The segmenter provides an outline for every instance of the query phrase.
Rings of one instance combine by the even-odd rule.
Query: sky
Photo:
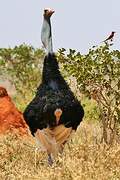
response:
[[[52,26],[53,42],[54,51],[57,51],[59,48],[74,49],[82,53],[86,53],[93,45],[100,45],[100,42],[107,38],[111,31],[116,31],[113,48],[120,50],[120,0],[0,0],[0,48],[13,47],[20,44],[25,43],[32,46],[36,48],[41,48],[42,46],[40,37],[41,35],[41,31],[43,16],[43,11],[45,7],[52,7],[55,11],[51,19]]]

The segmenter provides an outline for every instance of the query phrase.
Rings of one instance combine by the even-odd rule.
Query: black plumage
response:
[[[62,109],[62,114],[59,121],[59,124],[64,124],[66,128],[67,127],[72,127],[73,130],[76,130],[82,119],[84,115],[84,111],[80,103],[75,97],[68,85],[60,73],[58,65],[57,60],[54,54],[49,54],[45,57],[44,62],[42,78],[42,82],[38,88],[36,95],[32,101],[27,107],[24,113],[24,117],[26,121],[29,126],[33,136],[37,129],[42,129],[48,127],[52,128],[52,127],[56,126],[56,118],[54,114],[54,111],[58,108]]]

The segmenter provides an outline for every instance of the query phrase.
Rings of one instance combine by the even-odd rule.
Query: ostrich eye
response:
[[[48,9],[45,9],[44,12],[47,13],[48,11]]]
[[[45,12],[46,14],[48,10],[47,9],[43,11]]]

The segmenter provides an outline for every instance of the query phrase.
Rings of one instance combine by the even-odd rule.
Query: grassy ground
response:
[[[47,157],[45,152],[35,151],[35,141],[33,137],[20,137],[17,135],[9,133],[5,135],[0,137],[0,180],[60,180],[120,180],[120,144],[115,144],[110,148],[104,144],[100,144],[100,139],[101,129],[99,124],[82,122],[81,125],[73,137],[65,147],[63,154],[58,156],[55,161],[52,167],[49,166],[47,162]]]

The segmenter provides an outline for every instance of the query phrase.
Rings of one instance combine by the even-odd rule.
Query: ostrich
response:
[[[26,108],[23,114],[25,120],[28,125],[33,136],[35,136],[40,145],[45,149],[48,155],[48,161],[50,165],[54,162],[52,156],[56,156],[58,152],[62,152],[65,144],[68,140],[72,132],[75,131],[82,120],[84,115],[84,110],[80,103],[75,97],[68,85],[60,73],[57,60],[55,55],[53,52],[52,41],[52,37],[50,17],[55,12],[51,9],[45,9],[43,16],[43,23],[41,35],[41,39],[43,44],[46,49],[47,53],[44,59],[43,71],[42,76],[42,82],[38,88],[35,96]]]

